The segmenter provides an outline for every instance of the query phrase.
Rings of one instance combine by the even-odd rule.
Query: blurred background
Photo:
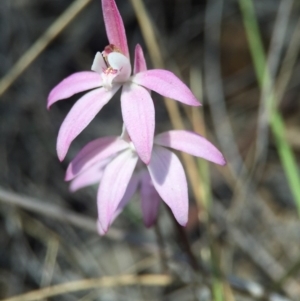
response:
[[[152,92],[156,110],[156,132],[183,126],[204,135],[222,151],[229,163],[224,168],[193,159],[183,159],[190,182],[190,216],[188,226],[184,229],[175,226],[165,207],[161,205],[158,223],[153,229],[146,229],[142,222],[139,199],[135,197],[115,222],[105,238],[98,236],[95,227],[97,186],[83,189],[73,194],[64,180],[64,174],[68,163],[87,142],[104,135],[119,135],[122,127],[119,94],[103,108],[94,120],[72,144],[66,159],[60,164],[55,151],[57,133],[65,116],[80,95],[57,103],[47,112],[46,102],[49,91],[66,76],[78,71],[89,70],[97,51],[102,51],[108,43],[103,22],[100,0],[1,0],[0,7],[0,300],[185,300],[300,300],[300,184],[299,175],[300,125],[299,95],[300,85],[300,2],[291,0],[128,0],[116,1],[125,24],[131,56],[137,43],[142,44],[149,68],[165,68],[177,74],[193,91],[204,106],[193,110],[180,105],[174,110],[166,109],[164,99]],[[42,288],[58,284],[67,284],[60,293],[52,289],[52,297]],[[109,284],[97,283],[89,287],[88,279],[108,276]],[[76,280],[87,285],[86,290],[70,282]],[[143,283],[139,278],[146,275],[150,277]],[[21,295],[35,290],[34,296]],[[19,299],[7,299],[20,294]],[[181,118],[176,117],[177,109]]]

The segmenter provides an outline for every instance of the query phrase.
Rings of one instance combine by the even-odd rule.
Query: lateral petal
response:
[[[147,69],[147,67],[142,48],[138,43],[135,48],[135,54],[134,65],[134,69],[133,74],[134,74],[148,70]]]
[[[97,199],[98,211],[98,219],[102,228],[104,232],[107,232],[108,228],[112,222],[115,212],[119,205],[124,195],[134,170],[137,163],[138,158],[131,150],[127,150],[119,155],[106,167],[99,187]]]
[[[158,69],[150,70],[138,73],[131,77],[131,81],[135,83],[143,86],[148,89],[152,90],[166,97],[176,100],[185,104],[193,106],[197,106],[201,105],[197,99],[193,94],[189,88],[176,76],[171,72],[166,70]]]
[[[125,126],[131,139],[134,146],[141,160],[146,164],[148,164],[150,160],[153,143],[154,132],[155,126],[155,113],[153,101],[148,91],[142,87],[132,83],[123,85],[121,97],[121,104],[122,114]]]
[[[160,197],[155,188],[151,180],[151,178],[148,171],[143,171],[141,177],[141,191],[140,189],[141,197],[141,205],[144,223],[146,227],[151,227],[156,221],[158,215],[158,211],[160,202]]]
[[[188,200],[187,183],[185,173],[181,163],[175,154],[168,150],[160,146],[154,145],[151,160],[149,165],[147,166],[154,186],[158,193],[162,199],[170,208],[179,224],[183,226],[187,225],[188,215]]]
[[[173,130],[171,131],[165,132],[157,135],[154,139],[155,143],[162,146],[169,147],[181,151],[185,152],[194,156],[200,157],[220,165],[225,165],[226,162],[221,152],[210,142],[204,137],[193,132],[182,130]]]
[[[71,75],[66,78],[53,88],[49,94],[47,104],[48,110],[52,104],[60,100],[68,98],[74,95],[74,94],[102,86],[102,80],[100,75],[94,72],[88,71],[78,72]]]
[[[62,124],[59,131],[57,142],[57,153],[61,162],[64,159],[71,143],[82,131],[92,120],[96,115],[102,108],[112,97],[116,93],[120,86],[118,85],[109,90],[102,88],[94,90],[86,94],[81,98],[77,101],[68,114]]]
[[[70,186],[69,188],[71,192],[74,192],[85,187],[93,185],[99,183],[102,177],[104,168],[108,162],[107,160],[103,160],[100,164],[97,164],[91,167],[83,172],[71,181]]]
[[[102,7],[105,26],[108,39],[110,44],[112,44],[118,47],[122,52],[125,56],[129,57],[129,53],[128,48],[126,35],[124,26],[123,21],[114,0],[102,0]]]
[[[78,175],[98,162],[106,159],[129,147],[129,143],[118,137],[113,136],[109,137],[105,137],[94,140],[89,143],[82,149],[80,151],[76,156],[70,163],[67,169],[65,179],[67,181],[71,180]]]

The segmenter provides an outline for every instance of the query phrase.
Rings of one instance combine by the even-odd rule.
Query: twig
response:
[[[29,66],[45,49],[64,29],[92,0],[75,0],[65,11],[46,31],[24,54],[15,64],[10,70],[0,81],[0,97],[14,82]]]
[[[172,276],[158,274],[156,275],[152,275],[147,275],[140,276],[130,275],[126,275],[106,277],[99,278],[93,279],[87,279],[60,284],[37,290],[17,296],[1,300],[2,301],[32,301],[64,294],[92,289],[97,288],[105,288],[125,286],[139,285],[144,286],[162,286],[162,287],[170,285],[173,281]]]
[[[20,195],[19,194],[7,191],[0,187],[0,201],[11,205],[15,205],[30,211],[38,213],[73,225],[74,226],[97,233],[96,222],[94,219],[77,214],[71,212],[58,206],[48,203],[44,201],[33,198]],[[108,237],[115,238],[121,238],[124,236],[123,233],[117,230],[111,229],[108,234]]]
[[[229,220],[225,209],[223,205],[216,203],[215,202],[214,207],[215,219],[222,222],[225,226],[232,238],[235,244],[252,260],[254,264],[262,270],[274,283],[274,287],[279,288],[278,284],[278,280],[284,275],[286,275],[286,272],[283,267],[279,264],[275,258],[264,249],[250,233],[246,233],[241,231],[236,225]],[[284,283],[280,288],[291,298],[295,296],[291,292],[291,288],[298,288],[298,285],[294,279],[290,279],[289,283]],[[266,294],[264,289],[260,296],[265,296]]]
[[[40,286],[43,287],[50,285],[53,276],[56,263],[59,249],[59,242],[57,239],[51,238],[48,241],[47,246],[47,250],[44,263],[43,268]]]

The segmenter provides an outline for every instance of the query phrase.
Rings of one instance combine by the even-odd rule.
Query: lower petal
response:
[[[122,211],[123,209],[132,198],[134,194],[136,191],[139,180],[138,176],[135,174],[133,174],[132,178],[131,178],[125,193],[115,212],[114,213],[110,223],[111,225],[114,221]],[[99,221],[99,219],[97,223],[98,232],[101,236],[105,235],[106,232],[103,229]]]
[[[60,160],[62,161],[65,157],[72,141],[80,134],[102,108],[112,97],[116,93],[120,86],[119,85],[112,88],[114,89],[108,91],[103,88],[97,89],[86,94],[81,98],[77,101],[68,114],[62,124],[59,131],[57,142],[57,153]]]
[[[147,166],[154,186],[160,196],[163,200],[170,208],[179,224],[185,226],[187,222],[188,218],[188,200],[187,183],[185,173],[181,163],[176,155],[170,151],[162,147],[155,145],[153,149],[150,164]]]
[[[114,215],[124,195],[136,165],[138,158],[131,150],[127,150],[120,154],[107,166],[105,170],[99,187],[97,199],[98,211],[98,219],[102,228],[104,232],[107,232],[109,226],[113,220]]]

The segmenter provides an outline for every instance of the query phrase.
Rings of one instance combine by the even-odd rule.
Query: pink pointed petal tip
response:
[[[108,39],[110,44],[112,44],[118,47],[122,52],[125,56],[129,58],[129,54],[126,35],[124,25],[121,16],[114,0],[102,0],[102,7],[105,26]]]
[[[131,78],[132,82],[141,85],[162,95],[163,96],[176,100],[185,104],[193,106],[197,106],[201,105],[197,99],[193,94],[189,88],[176,76],[172,72],[165,70],[157,69],[153,69],[155,70],[150,70],[138,73]]]
[[[113,89],[108,91],[103,88],[97,89],[84,95],[82,98],[77,101],[68,114],[63,122],[59,131],[57,142],[57,152],[60,162],[64,159],[70,146],[72,142],[92,120],[96,115],[102,108],[112,97],[116,92],[120,86],[115,86]]]
[[[155,145],[153,149],[152,156],[150,163],[147,167],[153,184],[156,190],[162,199],[170,208],[179,224],[183,226],[186,226],[188,219],[188,198],[187,183],[185,173],[181,163],[175,154],[168,150],[160,146]]]
[[[49,109],[52,104],[60,100],[68,98],[74,95],[74,94],[88,90],[102,86],[102,80],[99,74],[90,71],[81,72],[75,73],[66,78],[53,88],[48,97],[47,108]]]
[[[104,165],[109,159],[110,161],[110,157],[125,149],[129,147],[128,143],[118,137],[113,136],[107,137],[99,138],[87,144],[76,156],[71,162],[68,167],[66,173],[65,180],[70,181],[83,172],[96,164],[100,164],[102,161]]]
[[[204,137],[193,132],[181,130],[174,130],[166,132],[160,134],[155,137],[154,143],[162,146],[169,147],[181,151],[185,152],[194,156],[200,157],[217,164],[221,165],[225,165],[226,161],[221,152],[210,142]]]
[[[116,211],[124,195],[134,170],[137,163],[138,158],[131,150],[127,150],[119,155],[106,167],[99,187],[97,199],[98,213],[98,217],[102,230],[106,232],[113,220]]]
[[[104,231],[98,219],[97,222],[97,231],[100,236],[104,236],[105,235],[107,231]]]
[[[147,70],[146,60],[145,62],[144,54],[142,48],[138,43],[135,48],[135,53],[134,66],[134,70],[133,72],[134,74],[145,71]]]
[[[142,161],[147,165],[150,161],[152,149],[154,133],[155,123],[155,114],[154,105],[150,95],[148,91],[142,87],[133,83],[131,84],[127,84],[123,86],[121,97],[121,102],[122,114],[124,122],[126,128],[138,155]]]

